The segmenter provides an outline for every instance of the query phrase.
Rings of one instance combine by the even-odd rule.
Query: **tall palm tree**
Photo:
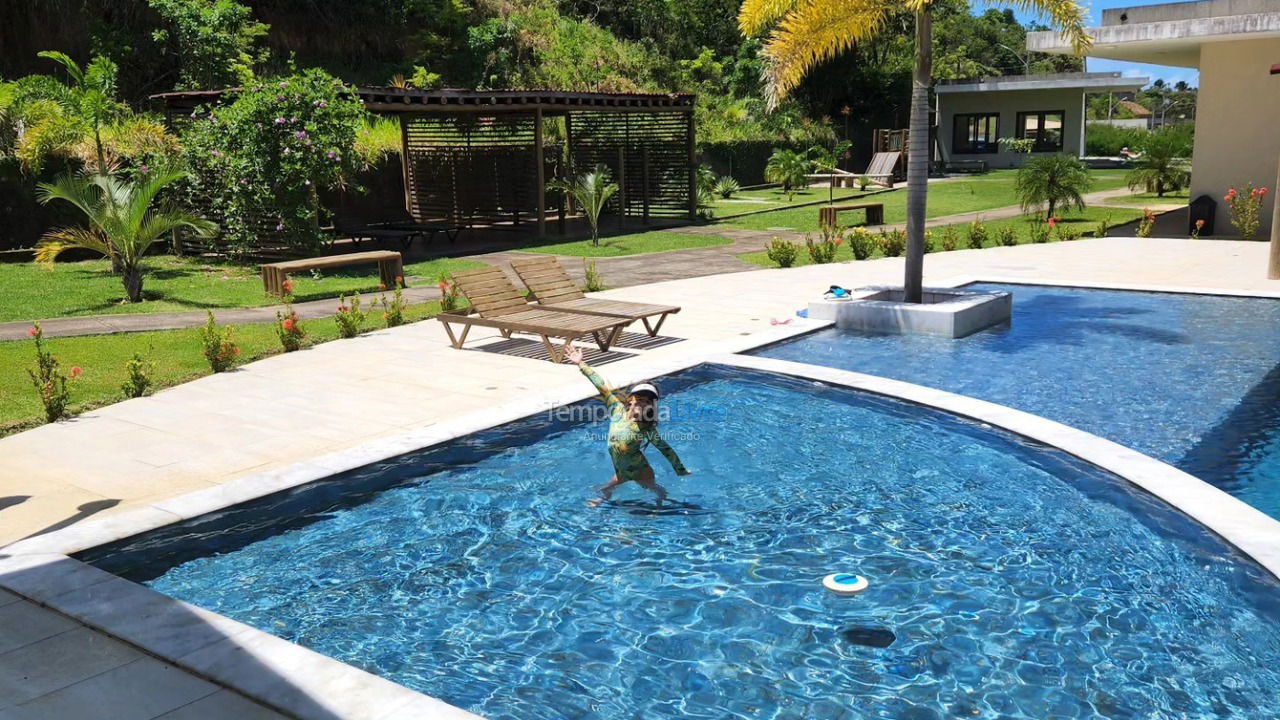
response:
[[[42,237],[35,254],[37,262],[52,263],[61,252],[72,248],[82,248],[101,253],[118,265],[128,302],[142,301],[143,272],[142,258],[155,242],[175,230],[185,227],[204,237],[214,233],[217,225],[180,209],[167,200],[156,203],[157,197],[164,188],[187,175],[184,171],[163,169],[146,174],[130,181],[111,174],[63,174],[51,183],[40,183],[37,188],[37,198],[42,204],[57,200],[69,202],[86,216],[88,227],[53,228]]]
[[[907,227],[908,241],[904,296],[908,302],[921,302],[926,197],[929,156],[928,100],[932,74],[932,9],[940,0],[743,0],[738,22],[743,33],[752,35],[771,30],[764,47],[766,92],[771,108],[793,90],[810,70],[855,45],[879,35],[895,12],[905,9],[915,14],[915,51],[908,145]],[[1001,4],[1045,13],[1069,40],[1079,54],[1091,44],[1084,28],[1085,10],[1074,0],[1002,0]]]
[[[610,181],[608,168],[602,165],[597,165],[590,171],[580,175],[570,181],[554,180],[547,184],[549,188],[569,193],[588,220],[591,229],[593,246],[599,246],[599,216],[609,200],[619,189],[618,185]]]

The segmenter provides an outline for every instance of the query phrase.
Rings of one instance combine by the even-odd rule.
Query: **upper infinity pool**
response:
[[[584,503],[608,473],[599,425],[534,418],[87,554],[83,559],[496,720],[676,718],[813,719],[996,717],[1013,719],[1195,717],[1255,719],[1280,714],[1280,583],[1183,515],[1104,472],[1059,453],[935,411],[797,380],[708,368],[663,381],[671,416],[664,429],[695,474],[678,479],[660,465],[659,476],[680,503],[658,512],[637,488],[622,489],[613,505],[590,510]],[[823,575],[851,569],[870,577],[871,589],[853,598],[835,597],[820,586]]]
[[[758,351],[763,356],[836,367],[934,387],[1011,406],[1111,439],[1174,465],[1217,486],[1275,517],[1280,517],[1280,300],[1015,285],[977,284],[968,287],[1007,290],[1014,294],[1012,323],[956,340],[917,336],[892,336],[828,330]]]

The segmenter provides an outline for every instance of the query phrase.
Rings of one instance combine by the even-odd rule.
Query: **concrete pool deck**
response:
[[[263,360],[227,374],[214,376],[0,440],[0,544],[158,504],[171,508],[155,520],[173,521],[187,514],[172,499],[197,491],[234,495],[236,480],[314,461],[324,455],[417,432],[429,437],[431,426],[509,403],[525,394],[563,391],[566,399],[588,395],[588,387],[572,367],[478,348],[495,345],[522,352],[527,344],[496,341],[496,334],[476,334],[463,352],[451,349],[438,322],[429,321]],[[1265,280],[1266,243],[1104,238],[1094,240],[931,254],[925,259],[926,283],[946,286],[973,279],[1280,296],[1280,281]],[[900,282],[902,259],[883,260],[703,277],[609,291],[603,296],[683,305],[684,311],[668,320],[664,335],[680,340],[648,349],[622,348],[603,372],[621,378],[644,375],[707,353],[753,346],[814,325],[798,320],[776,327],[832,283],[848,286]],[[0,678],[0,720],[33,717],[89,717],[66,710],[50,715],[36,708],[95,708],[94,678],[111,687],[126,687],[135,672],[139,689],[169,671],[192,688],[169,707],[131,707],[129,717],[224,717],[231,712],[196,707],[249,701],[90,630],[70,618],[7,595],[0,595],[0,628],[19,639],[11,646],[0,645],[0,667],[49,667],[58,653],[83,643],[109,648],[78,673],[54,667],[47,682],[13,689]],[[28,636],[9,630],[35,628]]]

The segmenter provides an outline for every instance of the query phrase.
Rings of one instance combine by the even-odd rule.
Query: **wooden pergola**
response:
[[[567,178],[600,164],[608,167],[619,190],[605,211],[622,218],[694,217],[697,211],[694,95],[685,94],[582,93],[545,90],[418,90],[387,87],[360,87],[356,92],[370,112],[399,116],[406,209],[420,222],[447,222],[460,225],[494,224],[534,218],[539,236],[545,236],[548,210],[546,186],[549,178]],[[156,96],[170,117],[186,115],[199,106],[217,102],[225,90],[164,93]],[[548,120],[559,124],[549,133]]]

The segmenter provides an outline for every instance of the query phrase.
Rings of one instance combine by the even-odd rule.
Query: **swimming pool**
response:
[[[1274,517],[1280,517],[1280,300],[981,283],[969,288],[1005,290],[1014,293],[1013,322],[957,340],[917,336],[874,335],[830,329],[761,350],[753,354],[851,370],[925,385],[1014,407],[1111,439],[1176,466],[1219,487]]]
[[[1251,719],[1280,713],[1280,595],[1277,581],[1203,528],[1105,472],[1053,450],[936,411],[795,379],[711,367],[666,379],[667,434],[695,474],[678,479],[660,465],[659,478],[680,502],[657,511],[635,487],[620,491],[613,506],[589,510],[583,503],[606,475],[601,426],[560,417],[533,418],[87,553],[81,559],[496,720],[510,718],[937,718],[981,714],[1013,718],[1205,715]],[[821,576],[851,568],[871,578],[871,590],[852,599],[823,590]]]

